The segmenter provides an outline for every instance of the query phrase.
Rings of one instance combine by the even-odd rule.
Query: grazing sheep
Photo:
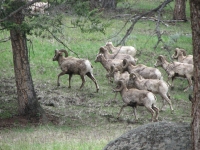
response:
[[[125,107],[130,106],[134,108],[134,111],[135,119],[138,120],[136,112],[136,107],[139,106],[145,106],[147,110],[151,113],[152,117],[151,118],[152,122],[158,120],[159,109],[156,106],[156,98],[154,94],[148,91],[144,90],[140,90],[132,88],[131,89],[127,89],[127,87],[125,81],[121,80],[117,82],[120,87],[117,89],[113,89],[113,91],[118,92],[120,92],[122,99],[125,104],[122,106],[118,115],[118,118],[124,108]]]
[[[132,56],[133,57],[137,56],[136,55],[137,50],[132,46],[124,46],[114,47],[112,42],[107,42],[105,46],[106,46],[109,51],[114,54],[120,53],[123,54],[128,54]]]
[[[80,75],[81,79],[82,79],[82,83],[80,87],[81,89],[84,86],[85,82],[85,77],[83,76],[87,75],[95,84],[96,86],[96,90],[98,93],[99,87],[96,80],[93,75],[92,70],[93,67],[92,66],[89,60],[81,59],[73,57],[68,57],[68,54],[66,50],[55,50],[55,56],[53,57],[53,61],[58,61],[58,63],[62,71],[58,76],[57,83],[58,86],[60,86],[59,80],[60,76],[67,74],[69,74],[69,88],[71,88],[71,83],[70,83],[72,76],[73,75],[75,74]],[[65,57],[64,58],[63,53],[65,53]]]
[[[193,55],[186,55],[186,51],[183,49],[176,48],[174,54],[173,53],[172,58],[179,60],[177,61],[183,63],[193,64]]]
[[[106,48],[105,47],[101,47],[99,50],[99,53],[97,54],[103,54],[106,59],[119,59],[124,60],[122,59],[127,59],[131,64],[136,65],[137,59],[134,59],[131,55],[127,54],[110,54]]]
[[[192,86],[193,70],[193,65],[184,63],[175,62],[171,63],[167,62],[167,61],[164,56],[160,55],[159,57],[158,55],[157,61],[154,66],[157,67],[161,66],[166,72],[168,75],[168,79],[167,81],[170,86],[173,87],[173,81],[175,77],[178,77],[187,78],[189,84],[188,87],[185,88],[184,92],[188,90],[190,86],[191,88]],[[170,85],[169,80],[170,78],[172,81],[172,82]]]
[[[162,99],[166,101],[167,101],[170,106],[171,111],[173,111],[174,110],[172,106],[172,105],[168,91],[169,91],[169,88],[167,84],[164,80],[152,79],[146,79],[139,77],[141,76],[135,73],[131,73],[129,79],[130,81],[128,82],[138,89],[143,90],[147,90],[155,94],[159,94],[162,98]],[[163,107],[162,105],[161,110],[163,109],[164,105],[164,101],[163,102]]]
[[[135,72],[142,76],[143,78],[148,79],[157,79],[162,80],[163,78],[161,72],[156,68],[150,67],[144,66],[146,65],[140,64],[135,66],[129,63],[129,60],[128,62],[125,58],[123,61],[122,73],[124,71],[128,71],[129,73],[133,73]]]

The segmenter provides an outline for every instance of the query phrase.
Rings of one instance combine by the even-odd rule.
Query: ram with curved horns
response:
[[[53,61],[58,61],[58,63],[62,71],[58,76],[57,81],[57,85],[60,86],[59,80],[60,76],[67,74],[69,74],[69,88],[71,88],[71,81],[72,75],[76,74],[81,76],[82,81],[82,85],[81,83],[80,89],[84,86],[85,82],[85,75],[87,75],[95,84],[96,88],[96,92],[98,92],[99,88],[99,87],[95,78],[92,72],[93,70],[93,66],[92,66],[90,61],[85,59],[81,59],[74,57],[68,57],[68,52],[66,50],[62,49],[60,50],[55,50],[55,56],[53,57]],[[63,52],[66,55],[64,56],[63,57]]]

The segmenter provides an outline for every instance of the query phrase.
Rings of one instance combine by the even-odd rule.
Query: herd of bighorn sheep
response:
[[[168,62],[164,55],[159,55],[153,67],[148,66],[141,64],[137,64],[137,58],[135,58],[137,50],[131,46],[126,46],[114,47],[112,42],[107,42],[105,46],[101,46],[97,55],[95,59],[95,63],[99,62],[106,71],[108,73],[104,76],[109,79],[109,82],[113,82],[117,86],[112,90],[116,93],[114,98],[115,100],[118,92],[119,92],[121,96],[124,103],[119,112],[118,117],[121,113],[124,107],[129,106],[133,108],[134,110],[135,119],[138,119],[136,112],[136,106],[144,106],[151,114],[151,121],[158,121],[159,109],[156,105],[156,95],[159,95],[163,100],[163,104],[160,109],[163,110],[166,101],[168,103],[172,113],[174,111],[170,97],[169,92],[170,87],[173,87],[173,80],[177,77],[181,77],[187,79],[189,86],[183,91],[187,91],[192,86],[193,72],[193,55],[186,55],[186,51],[182,49],[176,48],[173,55],[171,57],[176,61]],[[59,80],[60,76],[67,74],[69,75],[69,89],[71,86],[71,77],[76,74],[81,76],[82,81],[80,88],[84,87],[85,81],[84,75],[87,75],[94,83],[96,87],[96,93],[100,90],[97,81],[94,76],[92,72],[93,67],[90,61],[86,59],[81,59],[69,56],[66,50],[60,49],[62,50],[55,50],[55,56],[53,57],[53,61],[58,61],[61,71],[58,75],[57,82],[57,86],[60,86]],[[156,67],[162,67],[168,76],[167,82],[164,81],[161,71],[157,68],[153,68]],[[171,78],[172,82],[168,83]]]

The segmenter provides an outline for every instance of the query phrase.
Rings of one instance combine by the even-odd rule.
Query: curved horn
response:
[[[163,55],[159,55],[158,58],[162,63],[164,60],[165,60]]]
[[[64,52],[65,53],[65,57],[68,57],[68,52],[66,50],[62,49],[58,51],[60,52]]]
[[[123,64],[122,67],[124,69],[128,67],[129,63],[127,59],[124,59],[122,63]]]
[[[179,53],[179,48],[176,48],[173,55],[172,54],[172,58],[177,58]]]
[[[117,85],[120,85],[120,88],[114,90],[114,91],[119,92],[124,88],[124,82],[121,80],[120,79],[117,83]]]
[[[182,55],[186,56],[186,51],[184,49],[180,49],[180,51],[184,54]]]
[[[130,78],[134,78],[133,79],[137,78],[141,79],[138,75],[137,73],[133,72],[130,74]]]

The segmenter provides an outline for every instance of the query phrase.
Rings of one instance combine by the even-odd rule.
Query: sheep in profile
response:
[[[172,87],[174,86],[173,83],[174,78],[177,77],[182,77],[187,79],[189,84],[188,87],[185,88],[184,92],[188,90],[190,86],[191,88],[192,86],[193,70],[193,65],[185,63],[175,62],[171,63],[167,62],[167,61],[164,56],[160,55],[159,57],[158,55],[157,61],[154,65],[155,67],[159,67],[159,66],[163,68],[166,72],[168,75],[168,81],[167,79],[168,84]],[[172,81],[172,82],[170,85],[169,80],[170,78]]]
[[[106,48],[107,47],[102,47],[99,49],[99,53],[97,54],[103,54],[106,59],[119,59],[124,60],[122,59],[127,59],[131,64],[136,65],[137,59],[133,58],[131,55],[127,54],[110,54]]]
[[[118,115],[118,118],[124,108],[128,106],[129,106],[133,107],[134,111],[135,118],[137,121],[136,107],[139,106],[145,106],[147,110],[151,113],[152,117],[151,118],[152,122],[158,120],[159,109],[156,106],[156,98],[154,94],[148,91],[144,90],[140,90],[132,88],[131,89],[127,89],[126,83],[122,80],[118,81],[118,83],[119,86],[118,89],[113,89],[113,91],[118,92],[120,92],[122,99],[125,104],[122,106]]]
[[[121,68],[123,60],[119,59],[106,59],[103,54],[99,54],[96,56],[95,63],[98,62],[100,62],[104,68],[105,68],[107,72],[110,72],[111,66],[113,65],[117,67],[120,67]]]
[[[161,111],[164,106],[164,101],[168,101],[167,102],[170,106],[171,111],[173,112],[174,109],[173,109],[172,105],[168,91],[169,91],[169,87],[165,81],[164,80],[152,79],[146,79],[142,78],[139,74],[135,73],[131,73],[129,79],[129,83],[138,89],[142,90],[146,90],[150,91],[155,94],[159,94],[163,100],[163,104],[161,108]]]
[[[115,54],[119,53],[124,54],[128,54],[132,56],[133,57],[137,56],[136,55],[137,50],[132,46],[124,46],[114,47],[112,42],[107,42],[105,46],[106,46],[109,51],[111,51],[111,53]]]
[[[183,63],[193,64],[193,55],[186,55],[186,51],[183,49],[176,48],[173,55],[172,54],[172,58],[179,60],[177,61]]]
[[[159,80],[163,79],[161,72],[156,68],[150,67],[148,67],[142,64],[139,64],[135,66],[131,64],[130,63],[130,62],[125,59],[123,61],[122,72],[127,71],[130,73],[130,74],[135,72],[142,76],[143,78],[148,79],[159,79]]]
[[[96,92],[98,92],[99,88],[99,87],[95,78],[94,77],[92,72],[93,68],[89,60],[76,58],[74,57],[68,57],[68,55],[67,51],[62,49],[63,50],[55,50],[55,56],[53,57],[53,61],[58,61],[58,63],[62,71],[58,76],[57,83],[58,86],[60,86],[59,80],[60,76],[67,74],[69,74],[69,88],[71,88],[71,81],[72,75],[76,74],[81,76],[82,81],[82,85],[81,83],[80,89],[84,86],[85,82],[85,77],[83,76],[87,75],[95,84],[96,88]],[[63,53],[65,53],[65,57],[64,58]]]

